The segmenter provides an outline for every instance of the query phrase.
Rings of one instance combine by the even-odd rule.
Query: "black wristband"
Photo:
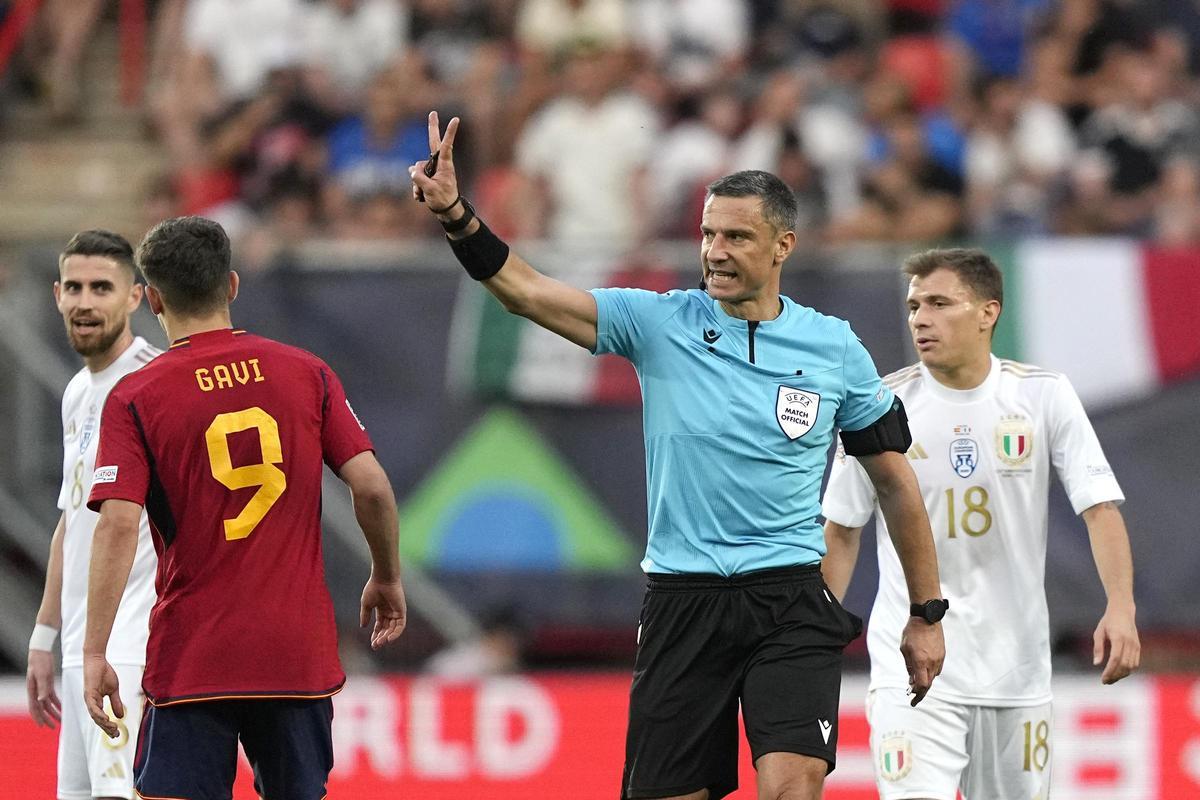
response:
[[[464,210],[463,216],[458,219],[450,221],[439,221],[444,231],[448,234],[455,233],[464,229],[476,218],[476,213],[473,207],[461,194],[456,203],[461,202]]]
[[[446,213],[461,201],[465,200],[460,194],[448,205],[441,209],[436,209],[430,208],[431,213],[438,214]]]
[[[448,239],[452,250],[469,275],[479,282],[493,277],[503,266],[509,256],[509,246],[498,237],[481,220],[477,231],[462,239]]]

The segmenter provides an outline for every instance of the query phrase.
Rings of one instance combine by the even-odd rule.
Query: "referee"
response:
[[[737,789],[739,703],[758,776],[759,798],[817,800],[835,759],[842,651],[861,631],[861,620],[846,612],[827,589],[818,567],[826,548],[818,517],[821,479],[836,428],[847,453],[858,457],[874,485],[901,561],[914,614],[906,623],[901,643],[915,704],[926,694],[944,658],[939,580],[932,534],[914,474],[903,455],[911,439],[902,405],[882,383],[870,357],[845,321],[819,313],[779,295],[780,268],[795,246],[795,197],[782,181],[766,172],[739,172],[710,184],[701,218],[703,289],[660,293],[629,289],[578,290],[537,272],[485,226],[458,191],[452,156],[459,119],[451,119],[443,137],[436,112],[429,114],[430,159],[410,167],[414,196],[425,201],[447,233],[451,249],[467,271],[508,309],[595,353],[617,353],[633,362],[642,384],[648,491],[647,595],[643,606],[631,694],[622,798],[717,799]]]

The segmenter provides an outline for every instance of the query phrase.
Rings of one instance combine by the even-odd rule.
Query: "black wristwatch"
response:
[[[910,611],[911,616],[920,618],[929,624],[934,624],[940,621],[945,615],[949,607],[949,599],[935,598],[920,604],[911,604]]]

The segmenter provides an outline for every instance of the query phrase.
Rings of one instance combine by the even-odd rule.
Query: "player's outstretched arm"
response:
[[[27,667],[27,697],[30,714],[38,725],[54,728],[61,719],[61,702],[55,691],[55,666],[52,652],[53,638],[61,628],[61,598],[63,563],[63,549],[62,542],[65,531],[65,515],[61,515],[52,537],[43,597],[35,621],[35,633],[30,642]],[[43,635],[48,641],[38,641]]]
[[[374,611],[375,621],[371,636],[371,648],[377,649],[399,637],[405,628],[407,617],[398,548],[398,519],[394,495],[389,479],[373,453],[365,451],[349,459],[338,470],[339,477],[347,484],[351,492],[356,517],[371,552],[372,570],[362,595],[360,610],[360,625],[366,627]]]
[[[112,739],[119,735],[118,725],[110,719],[104,707],[104,698],[109,698],[114,716],[124,718],[125,710],[119,694],[116,673],[106,660],[106,651],[112,628],[136,553],[142,505],[125,500],[109,499],[103,501],[94,534],[88,581],[88,607],[83,649],[84,671],[84,697],[90,716]]]
[[[483,225],[463,201],[459,191],[453,160],[453,144],[460,122],[458,117],[450,119],[444,137],[441,133],[437,112],[431,112],[428,119],[430,158],[409,167],[414,197],[424,202],[446,230],[456,256],[471,275],[482,283],[510,312],[523,316],[589,350],[595,347],[597,335],[597,312],[595,300],[590,293],[555,280],[539,272],[512,251]]]
[[[1107,648],[1109,657],[1101,675],[1103,684],[1111,684],[1131,674],[1140,665],[1140,643],[1135,620],[1136,609],[1133,594],[1133,568],[1130,544],[1123,517],[1115,503],[1103,502],[1086,509],[1082,515],[1088,530],[1093,555],[1107,599],[1107,608],[1094,633],[1094,665],[1101,665]]]
[[[844,598],[853,574],[860,548],[862,527],[852,528],[827,520],[824,527],[824,534],[827,551],[821,563],[821,571],[826,585],[841,602]]]
[[[879,503],[904,573],[911,603],[918,604],[941,596],[937,557],[929,522],[916,477],[904,454],[886,451],[875,455],[859,456],[859,460],[873,483]],[[914,705],[920,702],[941,670],[945,655],[944,639],[940,623],[931,624],[911,616],[902,635],[901,648],[909,673]]]

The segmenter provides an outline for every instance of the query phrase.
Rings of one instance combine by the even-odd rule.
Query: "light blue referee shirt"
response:
[[[655,292],[620,288],[592,290],[598,306],[597,354],[612,353],[627,357],[635,366],[642,389],[649,525],[647,552],[641,566],[645,572],[737,574],[760,569],[817,563],[825,552],[822,526],[818,524],[820,485],[835,429],[859,430],[870,426],[890,408],[894,396],[882,383],[869,354],[844,320],[819,313],[783,297],[781,314],[773,321],[749,322],[727,315],[716,300],[699,290]]]

